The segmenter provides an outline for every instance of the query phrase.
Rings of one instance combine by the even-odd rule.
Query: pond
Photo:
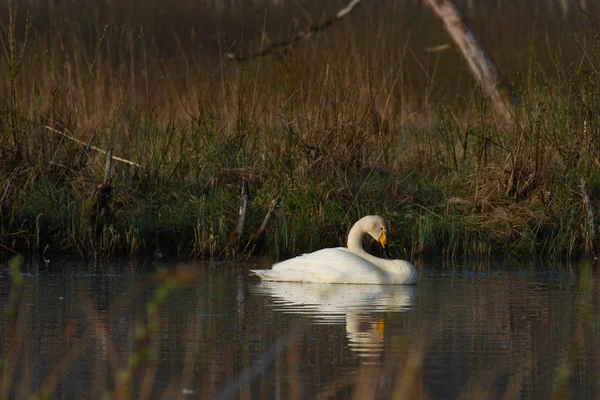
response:
[[[3,358],[1,391],[3,397],[22,398],[46,388],[56,398],[101,398],[105,393],[123,390],[122,382],[129,380],[130,396],[145,398],[293,398],[385,398],[401,396],[412,398],[544,398],[557,397],[592,398],[600,395],[599,274],[591,262],[552,268],[526,265],[443,266],[438,262],[427,262],[420,266],[419,286],[320,285],[316,284],[264,283],[247,272],[258,265],[230,263],[98,266],[53,265],[39,272],[25,273],[17,316],[12,318],[3,311],[0,322]],[[170,267],[179,282],[168,298],[152,277],[159,267]],[[1,303],[8,304],[12,283],[6,268],[0,276]]]

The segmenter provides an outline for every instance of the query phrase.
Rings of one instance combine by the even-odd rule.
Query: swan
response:
[[[362,246],[363,235],[368,234],[380,243],[387,253],[387,230],[385,221],[381,216],[371,215],[362,218],[354,224],[348,235],[347,247],[329,248],[306,254],[275,264],[271,270],[250,270],[264,281],[306,282],[313,283],[362,284],[416,284],[418,279],[417,271],[411,263],[403,260],[393,260],[378,258],[366,252]]]

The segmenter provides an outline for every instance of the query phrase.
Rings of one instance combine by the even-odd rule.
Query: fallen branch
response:
[[[262,223],[258,230],[252,234],[244,249],[244,252],[247,252],[248,248],[252,245],[249,255],[253,253],[256,246],[257,241],[262,237],[266,229],[279,200],[279,197],[272,200],[268,210]]]
[[[286,52],[295,43],[300,40],[309,38],[310,36],[332,26],[336,22],[342,19],[348,15],[362,0],[352,0],[348,5],[336,13],[334,17],[312,26],[306,31],[299,31],[289,39],[273,43],[271,45],[267,46],[260,51],[249,55],[237,55],[233,53],[227,53],[226,57],[241,62],[262,57],[275,50],[280,49]]]
[[[97,151],[106,155],[108,151],[95,146],[91,145],[91,140],[89,144],[74,137],[66,133],[67,131],[63,132],[46,125],[42,125],[43,127],[52,132],[60,135],[79,144],[83,146],[87,149],[91,149]],[[118,161],[124,163],[140,168],[140,164],[117,156],[112,156],[112,160]]]
[[[253,237],[257,239],[261,237],[265,231],[267,227],[271,217],[276,207],[278,200],[279,199],[273,199],[271,203],[269,209],[264,218],[263,222],[260,227],[253,235]]]

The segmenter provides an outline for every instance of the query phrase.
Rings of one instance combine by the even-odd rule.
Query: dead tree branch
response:
[[[261,51],[247,55],[237,55],[233,53],[227,53],[225,57],[242,62],[262,57],[276,50],[280,50],[284,52],[288,51],[295,43],[303,39],[306,39],[319,32],[334,25],[338,21],[349,15],[362,0],[352,0],[348,5],[336,13],[334,17],[309,27],[306,31],[302,30],[297,32],[295,35],[288,39],[273,43],[263,48]]]
[[[91,149],[104,154],[108,154],[108,151],[95,146],[91,145],[91,142],[94,136],[90,139],[89,143],[80,140],[72,136],[67,133],[68,131],[63,132],[46,125],[42,125],[43,127],[51,132],[58,134],[83,146],[85,146],[86,153],[90,149]],[[111,156],[111,159],[117,161],[131,165],[140,168],[140,164],[120,157],[115,156]]]
[[[279,200],[279,196],[271,201],[271,203],[262,223],[258,230],[254,232],[251,236],[244,249],[245,253],[250,248],[249,254],[253,254],[255,248],[257,243],[261,238],[264,234],[267,228],[272,215],[275,210]]]
[[[475,34],[469,27],[466,21],[456,6],[450,0],[424,0],[442,21],[446,30],[452,38],[456,45],[459,49],[466,61],[472,74],[486,95],[490,98],[493,109],[497,116],[507,123],[512,123],[514,112],[513,108],[514,106],[512,96],[507,88],[500,87],[500,76],[494,64],[479,42]]]

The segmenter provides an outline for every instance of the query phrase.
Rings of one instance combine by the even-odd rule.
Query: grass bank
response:
[[[433,47],[450,41],[430,11],[415,3],[376,2],[354,12],[351,17],[283,52],[240,63],[225,54],[252,52],[291,32],[273,28],[274,21],[264,12],[214,14],[174,7],[168,14],[135,14],[132,0],[130,13],[85,3],[75,8],[67,2],[52,9],[4,9],[0,101],[0,245],[6,254],[17,252],[44,255],[74,253],[99,257],[161,255],[225,257],[265,253],[280,257],[344,243],[347,230],[358,217],[375,212],[391,220],[393,246],[398,256],[413,258],[429,252],[451,256],[503,254],[570,255],[594,252],[598,245],[598,221],[600,214],[598,30],[595,10],[564,16],[552,9],[533,12],[529,1],[490,10],[491,2],[469,9],[468,15],[519,101],[512,127],[496,122],[489,105],[475,85],[456,50],[430,51]],[[254,27],[231,41],[217,32],[200,34],[188,16],[214,23],[214,15],[231,15]],[[238,227],[241,187],[249,188],[247,215],[240,235]],[[106,151],[131,162],[113,161],[106,176]],[[500,37],[487,26],[504,26],[505,35]],[[304,18],[334,11],[317,9]],[[299,11],[285,9],[277,19]]]

